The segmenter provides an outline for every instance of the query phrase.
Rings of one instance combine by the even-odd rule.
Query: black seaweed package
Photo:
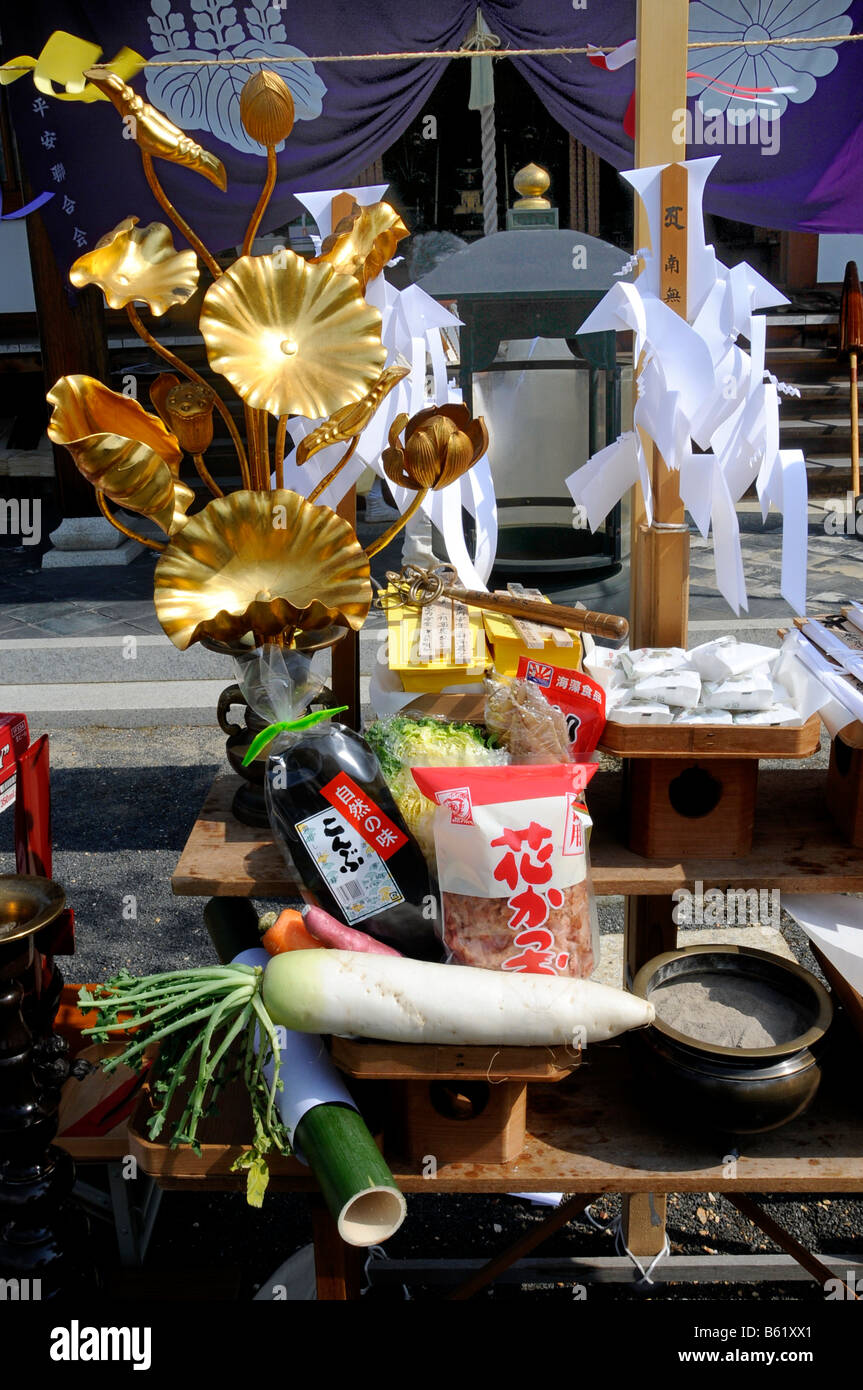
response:
[[[374,752],[360,735],[339,723],[321,723],[289,734],[288,747],[268,759],[265,783],[267,808],[274,839],[307,888],[331,914],[349,926],[357,926],[409,957],[436,961],[445,958],[439,933],[439,907],[422,853],[407,828],[389,790]]]

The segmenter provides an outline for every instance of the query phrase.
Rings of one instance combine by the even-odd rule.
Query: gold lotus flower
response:
[[[222,162],[191,139],[158,110],[147,103],[107,67],[95,66],[85,71],[84,76],[108,98],[123,117],[126,128],[142,150],[151,156],[184,166],[200,173],[223,192],[227,189],[227,175]]]
[[[341,220],[335,229],[323,242],[321,253],[311,264],[328,264],[341,273],[356,277],[364,293],[369,282],[375,278],[392,258],[399,241],[410,234],[408,228],[393,208],[384,201],[364,207],[355,204],[350,214]]]
[[[204,636],[232,642],[251,631],[260,639],[277,637],[289,630],[315,630],[337,623],[359,629],[366,618],[372,598],[368,560],[349,524],[328,508],[311,504],[294,492],[282,489],[269,492],[241,491],[213,500],[192,518],[161,555],[156,567],[154,598],[156,613],[165,632],[181,651]]]
[[[136,400],[112,391],[94,378],[84,375],[72,375],[60,378],[46,398],[54,408],[48,427],[49,438],[68,449],[81,473],[99,490],[120,506],[151,517],[169,535],[187,523],[186,512],[195,495],[177,476],[182,454],[179,443],[158,418],[145,411]]]
[[[294,253],[282,250],[272,256],[242,256],[210,287],[204,299],[199,323],[211,367],[225,376],[248,406],[278,415],[297,414],[313,417],[327,416],[344,405],[360,400],[378,377],[387,354],[380,340],[381,317],[377,310],[366,304],[355,280],[334,273],[330,266],[309,264]]]
[[[135,301],[145,301],[153,313],[159,317],[172,306],[187,301],[197,287],[199,275],[197,257],[193,251],[176,252],[169,227],[155,222],[141,228],[136,217],[128,217],[99,241],[94,249],[76,260],[68,274],[72,284],[79,288],[91,284],[98,284],[111,308],[120,309]]]
[[[333,444],[346,441],[360,434],[368,425],[385,398],[410,371],[409,367],[394,366],[385,369],[373,386],[360,401],[343,407],[335,412],[325,421],[303,439],[297,447],[297,464],[301,465],[320,450]]]
[[[483,417],[472,419],[467,407],[461,404],[428,407],[410,419],[404,414],[397,416],[392,424],[389,435],[389,447],[382,452],[382,463],[387,477],[396,484],[414,490],[427,489],[440,490],[469,470],[488,449],[488,435]],[[398,440],[404,429],[404,447]]]
[[[213,437],[213,412],[215,404],[215,392],[207,386],[191,381],[176,383],[165,397],[165,409],[172,429],[183,449],[192,454],[202,454],[208,449]]]
[[[287,85],[277,73],[263,68],[247,81],[242,90],[240,98],[240,113],[242,124],[251,138],[270,149],[277,146],[289,136],[294,124],[295,108],[292,95]]]

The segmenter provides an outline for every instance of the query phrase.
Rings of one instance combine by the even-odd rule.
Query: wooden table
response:
[[[742,1152],[730,1163],[716,1145],[639,1104],[623,1044],[605,1044],[592,1048],[586,1063],[568,1082],[530,1085],[526,1145],[518,1159],[506,1165],[441,1163],[434,1178],[390,1155],[395,1179],[405,1193],[499,1193],[527,1191],[580,1194],[514,1249],[500,1257],[464,1288],[472,1291],[516,1257],[525,1254],[596,1195],[619,1192],[644,1215],[654,1200],[663,1207],[666,1193],[722,1192],[778,1235],[747,1193],[863,1193],[863,1114],[854,1067],[847,1078],[833,1074],[806,1116],[776,1132],[741,1143]],[[737,859],[647,860],[625,848],[620,840],[622,775],[605,771],[592,782],[588,801],[594,821],[590,850],[595,894],[662,898],[701,879],[705,886],[797,892],[863,892],[863,854],[840,842],[824,803],[824,772],[788,768],[761,772],[752,853]],[[176,895],[283,898],[300,893],[269,833],[239,824],[229,810],[239,779],[225,775],[215,779],[171,880]],[[205,1147],[200,1161],[184,1151],[146,1155],[145,1147],[133,1140],[142,1167],[158,1165],[161,1185],[224,1189],[240,1185],[228,1171],[238,1149],[227,1136]],[[355,1256],[329,1235],[320,1211],[315,1223],[320,1296],[350,1297],[356,1271]],[[274,1164],[272,1188],[315,1192],[314,1179],[290,1160]],[[831,1271],[788,1237],[783,1247],[818,1279]],[[629,1238],[630,1248],[648,1256],[655,1233],[642,1231],[648,1242],[641,1249]],[[640,951],[650,943],[642,934]]]

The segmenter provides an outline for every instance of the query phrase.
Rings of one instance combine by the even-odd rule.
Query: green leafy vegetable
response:
[[[137,978],[124,970],[91,993],[82,987],[78,1000],[80,1009],[98,1011],[97,1024],[85,1031],[97,1041],[109,1041],[117,1034],[132,1034],[124,1051],[102,1063],[107,1073],[123,1064],[139,1072],[146,1064],[146,1054],[159,1044],[149,1075],[155,1109],[147,1127],[151,1138],[156,1138],[170,1121],[173,1126],[170,1143],[173,1149],[184,1143],[201,1155],[197,1133],[200,1120],[215,1113],[224,1086],[242,1074],[249,1094],[254,1132],[253,1145],[235,1161],[234,1171],[247,1171],[247,1202],[260,1207],[268,1179],[266,1156],[272,1150],[288,1156],[291,1151],[288,1136],[275,1111],[276,1092],[281,1089],[279,1053],[274,1026],[261,1000],[263,971],[257,966],[223,965]],[[181,1114],[175,1118],[175,1097],[189,1081]],[[273,1082],[268,1087],[262,1069],[274,1058]],[[256,1032],[262,1044],[255,1050]]]
[[[430,718],[412,719],[401,715],[371,724],[364,735],[375,752],[398,807],[431,868],[435,868],[433,829],[434,806],[418,790],[410,771],[413,766],[452,766],[499,765],[509,762],[508,753],[495,746],[495,740],[474,724],[459,722],[445,722]]]

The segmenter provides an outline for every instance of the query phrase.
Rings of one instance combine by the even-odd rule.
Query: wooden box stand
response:
[[[827,803],[830,813],[838,827],[852,846],[863,847],[863,748],[848,743],[838,734],[832,741],[826,788]]]
[[[626,726],[607,723],[600,748],[624,758],[624,805],[629,849],[647,859],[691,857],[740,858],[752,850],[759,762],[761,758],[806,759],[819,747],[820,721],[816,714],[803,727],[787,729],[737,726],[683,725]]]
[[[509,1163],[524,1150],[528,1081],[560,1081],[580,1064],[580,1052],[569,1048],[449,1047],[368,1042],[333,1037],[331,1058],[350,1077],[389,1082],[390,1088],[385,1148],[417,1164],[461,1162]]]

